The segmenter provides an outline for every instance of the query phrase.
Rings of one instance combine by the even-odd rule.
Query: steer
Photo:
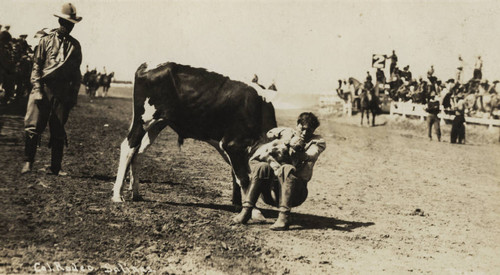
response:
[[[256,89],[242,82],[232,80],[222,75],[199,68],[168,62],[149,70],[146,62],[136,70],[133,97],[133,119],[127,136],[121,145],[120,161],[112,198],[113,202],[123,202],[121,194],[126,171],[130,169],[130,185],[133,200],[140,200],[138,172],[139,158],[152,143],[164,127],[170,126],[178,135],[178,141],[180,146],[185,138],[190,138],[206,142],[215,147],[225,160],[232,167],[233,185],[232,203],[236,205],[241,205],[241,197],[246,195],[249,183],[248,151],[251,146],[264,136],[266,132],[276,126],[274,107],[258,94]]]

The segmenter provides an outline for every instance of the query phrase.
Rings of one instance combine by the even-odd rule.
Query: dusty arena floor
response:
[[[266,221],[247,225],[231,226],[229,222],[235,213],[230,203],[231,189],[230,169],[211,146],[188,139],[180,151],[177,145],[177,138],[171,129],[165,130],[146,154],[141,173],[141,191],[146,201],[133,203],[127,190],[127,202],[120,204],[111,203],[111,191],[118,163],[119,146],[127,132],[131,115],[131,100],[126,98],[99,98],[92,101],[82,95],[78,105],[72,112],[67,127],[70,143],[63,162],[67,177],[46,176],[41,170],[50,162],[46,132],[38,152],[34,173],[19,176],[23,151],[22,116],[11,111],[0,116],[0,189],[2,193],[0,219],[0,273],[53,273],[62,269],[95,274],[141,271],[153,271],[159,274],[385,274],[418,273],[453,274],[473,273],[500,274],[500,146],[498,142],[485,142],[477,132],[489,130],[485,128],[472,131],[467,145],[454,145],[446,142],[429,141],[421,127],[381,116],[378,127],[359,127],[356,119],[324,118],[318,132],[326,138],[327,149],[320,158],[309,186],[309,199],[295,210],[294,222],[289,232],[273,232],[268,229],[277,215],[276,210],[261,204]],[[277,110],[278,124],[292,126],[299,110]],[[449,125],[445,125],[444,132],[449,134]]]

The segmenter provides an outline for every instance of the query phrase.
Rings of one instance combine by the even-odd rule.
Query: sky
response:
[[[484,60],[483,76],[491,80],[500,79],[500,38],[496,30],[500,29],[500,1],[382,1],[368,0],[346,1],[256,1],[231,1],[227,0],[205,1],[118,1],[76,0],[71,2],[83,20],[75,26],[72,35],[81,42],[83,55],[82,70],[87,66],[101,70],[105,66],[108,73],[114,71],[117,80],[133,80],[135,70],[142,62],[149,61],[155,64],[170,61],[203,68],[223,74],[237,80],[250,81],[256,73],[261,83],[268,87],[274,80],[278,90],[291,93],[323,93],[336,90],[337,80],[352,76],[363,81],[368,70],[373,76],[375,71],[371,66],[372,54],[390,54],[395,49],[400,69],[409,64],[414,77],[424,76],[432,64],[437,76],[445,80],[455,76],[459,53],[465,61],[465,78],[472,77],[473,66],[478,55]],[[28,42],[34,46],[37,42],[32,36],[43,27],[57,28],[57,20],[53,15],[65,1],[53,0],[1,0],[0,25],[11,25],[12,35],[29,34]]]

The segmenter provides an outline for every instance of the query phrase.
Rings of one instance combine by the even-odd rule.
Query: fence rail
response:
[[[408,102],[392,102],[390,108],[390,115],[392,116],[396,115],[409,116],[415,116],[420,117],[420,120],[424,120],[429,114],[425,111],[425,105],[421,104],[417,104]],[[466,116],[465,119],[466,123],[472,123],[484,125],[488,125],[489,128],[496,126],[500,127],[500,120],[496,119],[485,118],[469,117]],[[442,112],[437,116],[443,120],[452,120],[456,117],[454,115],[450,115]]]

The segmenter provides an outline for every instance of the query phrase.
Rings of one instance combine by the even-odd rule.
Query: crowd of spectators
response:
[[[462,56],[458,55],[458,64],[456,74],[454,77],[444,81],[436,77],[434,65],[430,66],[426,78],[420,77],[416,80],[413,76],[409,65],[405,66],[401,71],[397,64],[397,57],[394,50],[391,57],[390,75],[387,80],[383,70],[377,68],[376,77],[376,82],[373,86],[371,75],[367,76],[364,83],[364,88],[370,90],[372,86],[378,95],[382,92],[386,94],[394,101],[410,102],[420,104],[428,104],[432,93],[436,93],[437,97],[446,112],[453,113],[458,101],[464,99],[465,113],[468,116],[487,117],[498,118],[500,114],[498,112],[500,101],[497,90],[497,85],[500,81],[496,80],[491,83],[482,76],[483,61],[480,55],[477,58],[474,67],[472,78],[466,82],[463,72],[464,68]]]
[[[30,89],[30,77],[32,65],[33,50],[26,40],[28,36],[27,34],[21,34],[18,38],[14,37],[10,34],[10,26],[6,26],[2,27],[0,24],[0,104],[8,103],[26,96]],[[39,38],[47,34],[44,29],[35,34],[35,38]]]

